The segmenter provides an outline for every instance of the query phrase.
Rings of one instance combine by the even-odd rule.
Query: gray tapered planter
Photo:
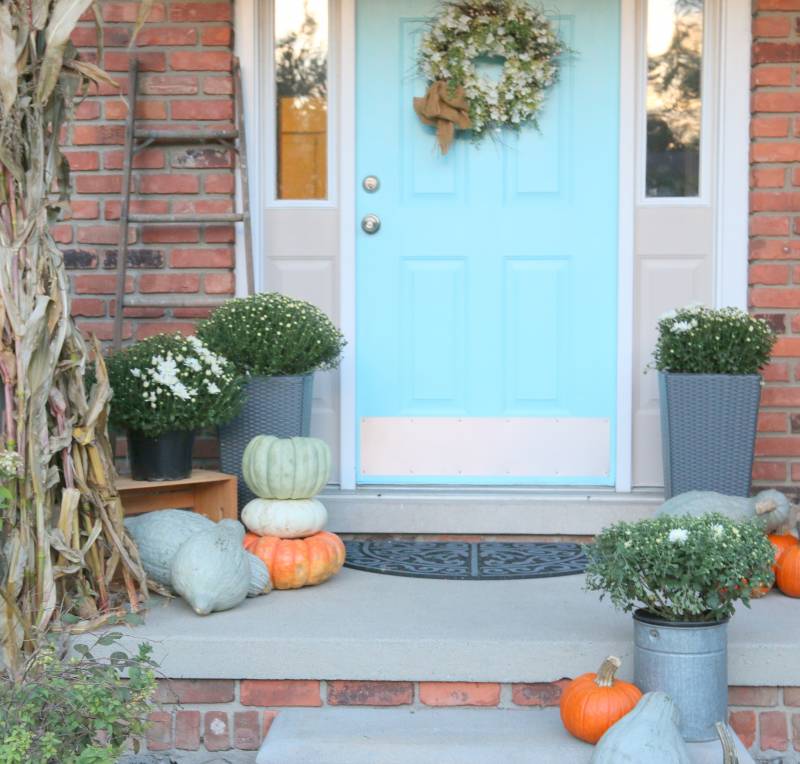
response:
[[[692,374],[659,372],[662,450],[666,499],[690,490],[708,490],[736,496],[749,496],[761,389],[761,375]]]
[[[240,509],[254,497],[242,478],[242,455],[248,443],[257,435],[274,435],[280,437],[309,436],[313,387],[313,373],[295,376],[250,377],[245,386],[245,399],[241,411],[234,420],[219,428],[220,460],[223,473],[238,475],[238,503]]]

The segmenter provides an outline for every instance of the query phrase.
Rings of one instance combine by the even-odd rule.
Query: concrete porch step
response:
[[[576,764],[588,764],[594,747],[572,738],[562,727],[557,708],[532,711],[464,709],[354,709],[288,709],[280,712],[258,754],[255,764],[412,764]],[[718,741],[689,745],[694,764],[721,764],[722,748]],[[752,764],[753,760],[736,737],[740,764]],[[645,764],[641,762],[621,762],[617,764]]]
[[[663,492],[653,489],[637,489],[630,493],[617,493],[613,488],[456,488],[443,486],[414,488],[376,487],[341,490],[330,487],[319,497],[329,512],[328,530],[345,533],[458,534],[594,535],[604,527],[621,520],[634,521],[651,516],[663,501]]]
[[[133,651],[141,640],[151,641],[163,674],[171,678],[407,680],[490,682],[549,682],[595,669],[605,655],[615,654],[624,660],[620,678],[632,677],[632,619],[583,589],[584,576],[526,580],[470,581],[418,579],[367,573],[346,568],[324,585],[292,591],[276,591],[267,596],[251,599],[232,610],[200,618],[181,600],[152,599],[144,626],[131,629],[125,645]],[[739,607],[729,626],[729,683],[733,685],[800,686],[800,652],[797,648],[798,601],[772,592],[749,608]]]

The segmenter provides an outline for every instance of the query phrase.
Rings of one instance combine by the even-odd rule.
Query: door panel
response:
[[[416,49],[435,3],[425,0],[361,0],[357,7],[357,217],[377,213],[383,224],[378,234],[357,234],[357,405],[361,439],[358,481],[377,483],[544,483],[613,484],[616,386],[616,314],[619,74],[619,0],[562,0],[557,21],[564,40],[576,53],[562,62],[560,83],[549,93],[538,131],[529,126],[517,134],[506,131],[477,145],[461,135],[445,157],[438,155],[433,130],[421,124],[412,109],[412,97],[424,94],[425,82],[415,75]],[[438,448],[462,455],[451,459],[422,458],[421,441],[430,441],[434,423]],[[359,184],[367,174],[379,177],[380,190],[370,195]],[[502,469],[497,449],[515,457],[513,475]],[[529,445],[554,439],[558,459]],[[480,437],[486,438],[487,451],[481,459]],[[407,453],[419,450],[411,469]],[[517,460],[518,448],[531,457]],[[477,441],[465,450],[464,438]]]

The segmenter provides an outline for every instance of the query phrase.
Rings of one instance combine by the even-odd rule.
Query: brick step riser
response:
[[[189,752],[256,751],[281,708],[337,706],[429,708],[480,707],[490,714],[492,710],[529,708],[531,712],[558,705],[562,690],[568,679],[547,683],[408,682],[325,680],[161,680],[158,693],[159,710],[152,713],[153,724],[148,735],[147,749],[154,752],[177,751]],[[800,764],[800,687],[731,687],[729,695],[730,709],[729,722],[758,761],[779,761],[783,764]]]

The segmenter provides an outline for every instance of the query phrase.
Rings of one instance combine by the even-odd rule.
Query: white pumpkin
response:
[[[323,504],[315,499],[282,500],[278,499],[264,499],[256,498],[248,503],[242,511],[242,521],[249,531],[262,536],[277,536],[281,538],[304,538],[312,535],[323,529],[327,521],[327,512]]]
[[[245,552],[250,571],[248,597],[254,597],[271,592],[273,587],[269,570],[264,562],[259,558],[249,552]]]
[[[243,547],[244,527],[236,520],[222,520],[211,528],[200,532],[185,542],[178,551],[171,565],[171,582],[173,590],[184,598],[197,614],[203,615],[232,608],[241,603],[247,596],[250,589],[251,565]]]
[[[330,449],[324,441],[314,438],[302,437],[282,438],[266,435],[259,435],[252,439],[247,446],[242,457],[242,474],[247,485],[257,497],[272,499],[305,499],[313,497],[326,485],[330,472]]]
[[[125,518],[125,526],[138,548],[142,565],[149,579],[163,586],[171,586],[170,572],[171,564],[183,543],[198,533],[213,527],[214,523],[207,517],[187,510],[173,509],[166,509]]]

